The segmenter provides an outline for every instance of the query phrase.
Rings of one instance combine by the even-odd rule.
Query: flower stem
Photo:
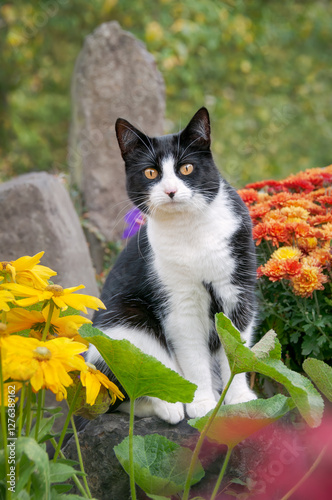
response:
[[[26,400],[25,415],[26,413],[26,420],[25,435],[28,436],[29,436],[31,427],[32,417],[31,403],[32,395],[31,386],[29,383],[28,388]]]
[[[82,477],[88,497],[90,500],[92,498],[90,490],[87,481],[85,472],[84,467],[79,441],[77,432],[74,420],[72,413],[70,418],[72,426],[74,432],[74,436],[77,449],[81,472],[83,473],[83,477]]]
[[[80,492],[84,497],[84,498],[88,498],[87,494],[76,475],[74,474],[72,477],[73,480],[76,486]],[[55,439],[54,438],[50,438],[50,441],[54,448],[55,450],[57,447],[57,443]],[[59,454],[62,459],[65,459],[65,456],[61,450],[60,450]]]
[[[42,389],[38,394],[38,401],[37,412],[35,428],[35,439],[38,443],[38,437],[40,422],[42,418],[44,413],[45,397],[45,389]]]
[[[54,463],[55,462],[59,454],[68,427],[71,417],[72,414],[81,389],[82,387],[81,380],[78,385],[72,401],[70,405],[68,413],[61,433],[59,441],[57,445],[53,459]]]
[[[49,332],[49,328],[50,326],[53,313],[55,305],[53,301],[51,299],[50,304],[49,311],[46,323],[43,331],[42,338],[42,339],[40,340],[45,341]]]
[[[20,399],[19,417],[18,436],[16,437],[20,437],[22,433],[23,423],[24,419],[23,416],[23,412],[25,397],[25,383],[23,382],[21,390]]]
[[[188,500],[189,496],[189,492],[192,478],[198,457],[200,451],[204,440],[208,431],[224,400],[226,394],[233,379],[235,375],[232,370],[230,377],[223,391],[217,404],[205,425],[196,444],[192,457],[188,472],[183,495],[181,500]]]
[[[217,494],[221,483],[230,458],[231,452],[232,454],[233,447],[229,447],[226,454],[223,464],[214,489],[211,496],[210,500],[215,500]]]
[[[294,493],[306,480],[314,471],[317,467],[321,461],[327,449],[328,445],[328,444],[323,447],[323,448],[318,456],[315,461],[310,468],[306,473],[290,491],[283,496],[281,500],[288,500]]]
[[[317,295],[317,293],[315,289],[313,293],[313,294],[315,301],[316,308],[318,316],[320,316],[320,309],[318,300]]]
[[[134,417],[134,408],[135,400],[134,398],[130,398],[130,413],[129,436],[129,468],[130,482],[131,498],[132,500],[136,500],[135,477],[134,467],[133,450],[133,439]]]

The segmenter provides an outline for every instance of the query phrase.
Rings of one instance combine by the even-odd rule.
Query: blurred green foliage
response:
[[[332,39],[331,32],[332,4],[329,0],[281,2],[258,0],[247,1],[187,0],[180,2],[173,0],[4,0],[0,9],[0,128],[1,180],[31,170],[66,171],[67,139],[70,120],[70,81],[75,61],[86,35],[103,22],[117,19],[123,28],[130,31],[145,43],[154,56],[166,82],[167,100],[167,132],[176,131],[185,124],[200,106],[206,105],[211,112],[213,145],[216,161],[226,178],[239,188],[248,182],[272,177],[279,178],[298,170],[331,164],[332,78]]]

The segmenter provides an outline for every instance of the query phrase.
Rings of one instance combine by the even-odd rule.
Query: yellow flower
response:
[[[56,394],[61,393],[66,397],[66,387],[72,384],[72,380],[67,372],[74,370],[86,370],[84,359],[80,354],[88,349],[85,345],[66,338],[56,338],[46,342],[42,342],[36,339],[13,335],[2,339],[2,351],[4,380],[10,379],[26,381],[30,380],[32,389],[36,392],[43,388],[49,389]]]
[[[31,329],[42,334],[49,314],[49,304],[41,311],[30,311],[20,308],[14,308],[9,311],[7,315],[7,333],[11,334],[22,331],[26,329]],[[50,327],[50,336],[55,334],[60,337],[77,338],[80,326],[85,323],[93,323],[89,319],[79,315],[70,315],[59,318],[60,310],[55,308],[53,312]]]
[[[93,405],[97,397],[100,390],[101,384],[108,389],[111,395],[112,399],[112,404],[114,404],[117,397],[122,400],[124,399],[124,395],[120,391],[116,385],[108,379],[108,377],[98,370],[96,368],[93,364],[87,362],[85,370],[81,372],[81,381],[83,386],[86,387],[86,402],[91,405]]]
[[[6,290],[0,289],[0,310],[7,311],[5,312],[10,311],[10,308],[8,304],[9,302],[13,302],[15,299],[14,295],[10,292]]]
[[[66,310],[70,306],[87,314],[86,306],[92,309],[106,308],[100,299],[92,296],[80,294],[74,294],[73,292],[86,287],[83,285],[64,289],[59,285],[48,285],[41,290],[13,283],[9,283],[4,286],[14,293],[16,297],[27,297],[14,300],[16,304],[22,307],[26,307],[42,301],[48,301],[52,300],[55,305],[62,310]]]
[[[283,246],[285,247],[281,247],[278,249],[272,254],[271,259],[283,260],[290,259],[296,259],[300,258],[302,254],[300,250],[298,248],[290,246]]]
[[[0,263],[0,273],[8,279],[26,286],[33,286],[39,288],[44,288],[48,283],[49,278],[56,275],[57,273],[51,269],[42,265],[38,265],[42,256],[43,256],[44,252],[40,252],[33,257],[27,256],[23,256],[16,260],[8,262],[6,261]]]
[[[3,384],[4,390],[4,406],[6,406],[7,407],[9,402],[11,403],[15,402],[15,404],[18,400],[18,397],[16,397],[16,393],[21,389],[22,385],[21,383],[14,381],[16,382],[11,382],[5,383]],[[2,389],[0,384],[0,404],[1,406],[2,396]]]

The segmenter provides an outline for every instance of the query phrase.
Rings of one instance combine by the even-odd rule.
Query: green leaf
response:
[[[42,442],[44,437],[49,434],[53,426],[56,417],[57,416],[53,415],[52,416],[44,418],[43,417],[40,421],[38,433],[38,443]],[[31,430],[29,436],[30,434],[30,438],[35,436],[35,425],[34,425]]]
[[[65,493],[71,490],[73,486],[74,485],[68,484],[53,484],[51,487],[51,492],[55,491],[58,494]]]
[[[131,399],[135,399],[142,396],[156,397],[168,402],[173,403],[179,402],[188,403],[193,400],[195,391],[197,386],[186,380],[174,371],[166,367],[155,358],[146,354],[126,340],[113,340],[99,330],[93,327],[89,324],[84,324],[79,331],[81,336],[91,343],[96,347]]]
[[[189,448],[185,448],[169,440],[163,436],[156,434],[142,436],[134,436],[133,442],[134,452],[134,464],[135,482],[148,494],[165,496],[169,496],[181,491],[184,487],[191,458],[192,452]],[[129,438],[125,438],[120,444],[113,448],[118,459],[125,470],[129,475]],[[204,470],[198,461],[192,480],[192,485],[201,480],[204,475]]]
[[[19,475],[17,479],[16,489],[16,493],[20,493],[21,489],[22,491],[28,482],[32,473],[33,473],[35,467],[35,463],[28,459],[26,455],[23,454],[18,462],[19,464]]]
[[[48,455],[43,449],[33,438],[27,437],[19,437],[16,442],[16,456],[18,461],[23,454],[35,464],[34,471],[31,477],[34,490],[36,497],[41,500],[48,500],[50,493],[50,475]]]
[[[275,357],[279,349],[278,347],[271,350],[268,358],[261,358],[256,355],[254,351],[243,345],[238,339],[240,334],[236,335],[234,333],[235,328],[227,317],[221,313],[216,315],[216,322],[217,330],[231,366],[234,373],[248,372],[253,371],[257,372],[272,378],[285,386],[302,416],[310,426],[315,427],[320,424],[324,408],[324,403],[322,397],[307,378],[287,368],[280,360]]]
[[[63,482],[72,477],[73,475],[79,473],[74,468],[68,465],[61,463],[54,462],[50,462],[50,482],[53,483],[57,483]]]
[[[277,338],[277,334],[274,330],[270,330],[250,349],[259,359],[269,358],[280,359],[281,357],[281,346]]]
[[[148,498],[152,499],[153,500],[168,500],[172,497],[168,497],[157,495],[147,494]]]
[[[19,494],[15,497],[16,499],[17,500],[31,500],[31,496],[29,494],[26,490],[23,490],[18,493]]]
[[[321,392],[326,396],[328,400],[332,402],[332,368],[323,361],[312,358],[309,358],[304,361],[303,365],[303,369],[316,385]]]
[[[231,448],[251,435],[266,426],[283,416],[295,406],[291,399],[279,394],[266,400],[262,399],[253,400],[245,403],[221,406],[208,431],[207,436],[210,440],[218,442],[220,444],[224,444]],[[188,421],[189,425],[197,429],[201,432],[212,412],[201,418],[192,419]]]

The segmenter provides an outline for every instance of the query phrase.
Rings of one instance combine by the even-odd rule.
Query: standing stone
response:
[[[47,173],[42,172],[23,175],[0,185],[0,261],[7,261],[15,260],[24,255],[32,256],[41,251],[45,251],[41,264],[50,267],[59,274],[51,279],[65,288],[82,284],[86,286],[82,292],[90,295],[99,296],[94,270],[79,219],[66,189],[58,178]]]
[[[77,59],[72,84],[72,97],[73,107],[68,159],[71,173],[71,183],[77,187],[87,219],[86,227],[94,239],[111,241],[120,237],[123,230],[123,217],[131,206],[126,193],[124,165],[117,142],[114,127],[117,117],[125,118],[149,135],[154,136],[163,134],[163,123],[165,104],[164,83],[151,54],[147,52],[144,45],[131,34],[122,30],[117,22],[109,22],[101,25],[90,35],[86,38],[83,48]]]

